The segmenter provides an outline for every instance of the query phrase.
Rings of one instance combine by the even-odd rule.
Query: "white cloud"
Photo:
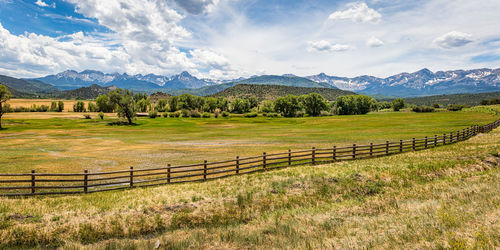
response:
[[[340,52],[352,49],[352,46],[343,44],[335,44],[325,40],[320,40],[318,41],[309,41],[308,44],[309,44],[308,51],[312,51],[331,52]]]
[[[367,40],[366,45],[370,47],[380,47],[384,45],[384,42],[376,37],[373,36],[371,37]]]
[[[355,22],[360,23],[377,23],[381,21],[382,15],[375,10],[368,7],[366,3],[362,2],[356,3],[351,3],[346,6],[349,7],[345,10],[333,12],[333,13],[329,15],[328,19],[336,21],[337,20],[345,20],[349,19]]]
[[[209,50],[195,49],[189,52],[192,55],[193,61],[199,63],[200,65],[209,67],[220,70],[229,68],[229,61],[226,57]]]
[[[464,33],[456,31],[451,31],[435,39],[434,42],[437,45],[443,48],[449,48],[460,47],[472,42],[472,35],[467,33]]]
[[[38,0],[34,3],[37,5],[41,7],[49,7],[56,8],[56,4],[55,2],[50,5],[46,3],[41,0]]]

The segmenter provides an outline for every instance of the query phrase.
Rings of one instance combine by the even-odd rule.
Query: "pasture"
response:
[[[37,106],[45,105],[50,107],[51,103],[54,101],[63,101],[64,105],[64,111],[69,112],[69,111],[73,111],[73,105],[78,101],[76,100],[67,100],[45,99],[12,99],[6,102],[12,107],[10,108],[21,107],[29,108],[34,104]],[[86,107],[87,107],[89,101],[82,101],[84,102]]]
[[[237,155],[241,157],[261,155],[263,151],[269,153],[286,151],[290,148],[294,150],[324,147],[381,142],[444,134],[459,130],[474,124],[483,124],[494,121],[499,116],[492,113],[469,111],[452,112],[421,113],[401,112],[376,112],[365,115],[347,116],[333,116],[313,118],[268,118],[264,117],[250,118],[237,117],[221,118],[138,118],[135,126],[109,125],[118,120],[115,114],[107,114],[104,120],[97,119],[97,114],[91,114],[93,119],[84,119],[82,113],[65,112],[59,113],[8,113],[2,121],[7,129],[0,132],[0,172],[29,172],[33,169],[40,173],[47,172],[61,172],[78,173],[87,170],[94,172],[127,169],[130,165],[137,169],[166,166],[167,162],[173,165],[199,163],[204,160],[213,161],[232,159]]]
[[[493,249],[499,247],[500,217],[500,157],[500,129],[481,134],[466,141],[431,149],[378,158],[313,166],[302,166],[199,183],[182,184],[82,195],[23,198],[0,198],[0,248],[19,247],[62,247],[69,249],[150,249],[156,247],[171,249],[196,248],[390,248],[468,248]],[[193,155],[210,156],[212,151],[222,152],[222,147],[232,154],[246,147],[241,146],[233,152],[235,145],[211,147],[200,143],[205,139],[211,142],[255,138],[266,142],[249,152],[280,150],[281,140],[301,148],[312,142],[339,143],[385,138],[405,138],[454,130],[470,124],[491,121],[492,115],[478,113],[452,112],[435,114],[394,113],[370,114],[366,116],[328,117],[317,119],[253,119],[231,118],[227,120],[203,119],[139,119],[137,127],[109,127],[106,123],[76,119],[41,119],[9,120],[9,129],[1,132],[2,153],[10,153],[7,166],[11,172],[16,168],[13,152],[16,147],[27,152],[15,155],[22,162],[34,164],[46,157],[57,163],[59,158],[75,158],[68,161],[77,164],[84,160],[108,157],[114,153],[129,160],[137,160],[139,153],[129,152],[132,156],[120,152],[122,146],[131,150],[136,143],[137,149],[144,155],[150,150],[154,156],[146,159],[153,161],[159,156],[155,148],[161,146],[163,151],[180,144],[162,144],[173,137]],[[202,130],[219,126],[221,132],[207,130],[208,138],[198,138]],[[40,152],[39,147],[49,147],[59,154]],[[84,149],[85,156],[76,155],[78,149]],[[242,133],[241,127],[248,129],[251,133]],[[101,154],[98,150],[106,150],[108,154]],[[213,157],[227,157],[221,153]]]

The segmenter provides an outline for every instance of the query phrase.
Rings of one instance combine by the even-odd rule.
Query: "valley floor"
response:
[[[500,128],[487,134],[482,134],[463,142],[432,149],[379,158],[314,166],[304,166],[198,183],[183,184],[85,195],[25,198],[0,198],[0,247],[37,247],[62,246],[69,249],[81,248],[140,249],[159,247],[171,249],[192,248],[361,248],[389,249],[398,248],[500,248]]]

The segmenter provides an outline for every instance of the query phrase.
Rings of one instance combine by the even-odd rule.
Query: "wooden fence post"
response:
[[[425,136],[425,148],[428,148],[428,138],[429,137]]]
[[[31,170],[31,191],[33,195],[35,192],[35,170]]]
[[[171,183],[171,164],[167,164],[167,183]]]
[[[316,162],[316,158],[315,160],[316,156],[316,151],[315,147],[312,147],[312,163],[314,166]]]
[[[332,158],[333,156],[333,161],[336,161],[337,156],[336,155],[336,146],[333,146],[333,150],[332,155],[333,153]]]
[[[412,143],[412,148],[415,152],[416,147],[415,146],[415,138],[413,138]]]
[[[370,157],[373,156],[373,144],[371,141],[370,146]]]
[[[88,191],[88,170],[84,170],[84,193],[87,193]]]
[[[389,155],[389,141],[386,141],[386,155]]]
[[[207,160],[204,160],[204,169],[203,174],[204,172],[203,176],[203,180],[206,181],[207,179]]]
[[[263,152],[263,168],[265,171],[266,167],[266,152]]]
[[[353,154],[352,159],[355,159],[356,157],[356,148],[357,148],[356,144],[353,144],[353,148],[352,152]]]
[[[239,174],[240,163],[239,156],[236,156],[236,174]]]
[[[404,141],[400,140],[400,152],[403,152],[403,142]]]
[[[291,163],[291,149],[288,149],[288,164],[290,167]]]
[[[436,134],[434,137],[434,147],[437,147],[438,141],[438,137]]]
[[[443,145],[446,145],[446,134],[443,134]]]
[[[133,166],[131,166],[130,169],[130,184],[129,182],[131,189],[133,186]]]

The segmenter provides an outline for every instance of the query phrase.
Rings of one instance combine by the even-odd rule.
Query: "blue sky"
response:
[[[484,0],[467,1],[463,0],[419,0],[413,1],[393,0],[339,1],[315,0],[305,1],[291,0],[44,0],[0,0],[0,74],[18,77],[33,77],[56,73],[70,69],[81,71],[86,69],[133,74],[154,74],[171,75],[186,70],[199,77],[228,79],[259,74],[282,74],[291,73],[304,76],[324,72],[330,75],[344,76],[371,75],[383,77],[401,72],[410,72],[425,68],[433,70],[467,69],[484,67],[498,68],[500,64],[500,1]]]

